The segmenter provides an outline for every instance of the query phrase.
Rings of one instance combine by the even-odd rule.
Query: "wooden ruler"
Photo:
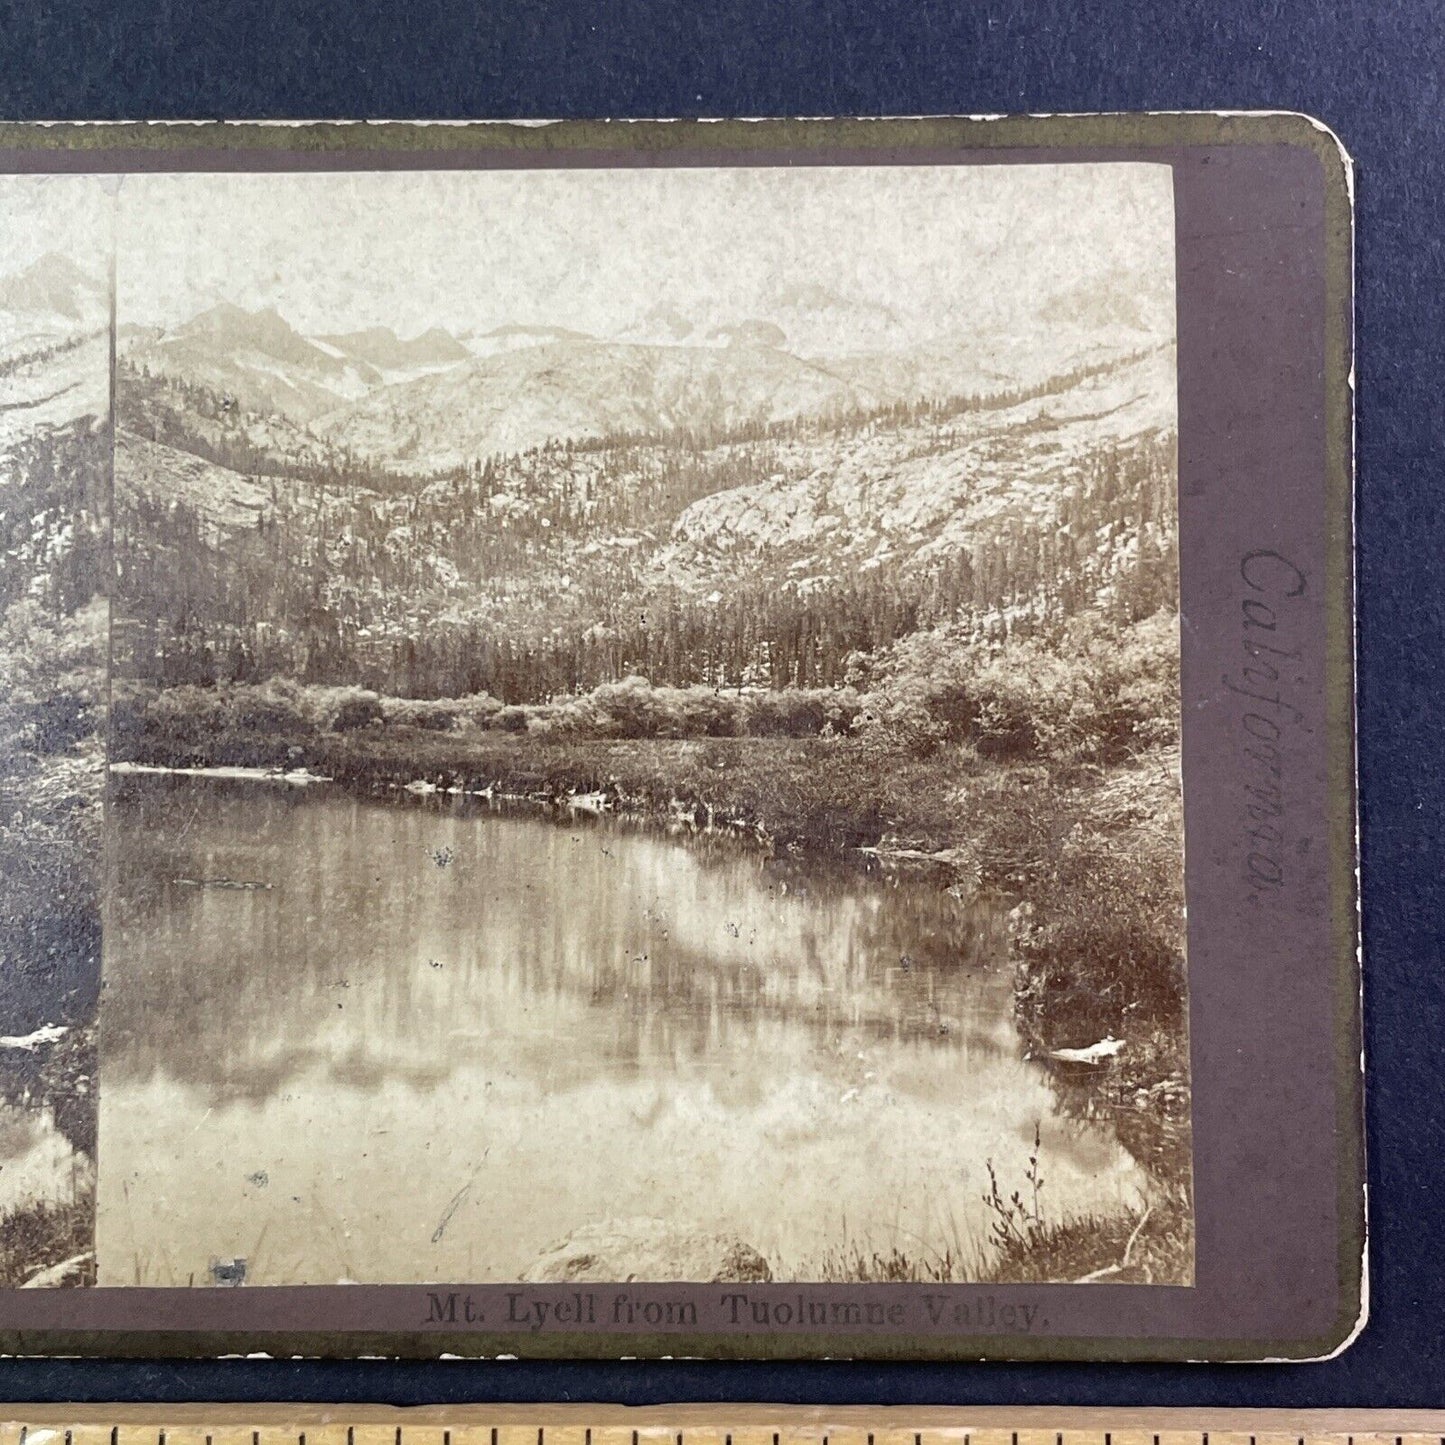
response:
[[[0,1406],[11,1418],[0,1426],[0,1445],[1445,1445],[1445,1411],[1311,1410],[1212,1411],[1050,1407],[924,1408],[897,1407],[665,1406],[638,1408],[576,1405],[421,1407],[240,1405],[24,1407]]]

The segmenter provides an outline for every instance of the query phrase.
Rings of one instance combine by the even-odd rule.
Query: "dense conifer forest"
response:
[[[657,563],[678,518],[699,499],[802,472],[866,437],[891,436],[894,452],[911,460],[944,454],[960,443],[959,419],[1001,407],[1000,399],[963,398],[859,416],[759,428],[763,435],[725,438],[687,433],[548,446],[419,478],[403,478],[322,449],[286,464],[241,438],[208,439],[192,419],[224,416],[224,401],[201,389],[122,372],[121,425],[244,477],[260,499],[250,526],[219,528],[203,505],[155,489],[120,486],[116,519],[119,657],[124,672],[159,685],[257,682],[275,676],[421,698],[488,693],[506,703],[539,703],[639,674],[662,686],[834,688],[859,681],[870,658],[910,634],[949,623],[979,642],[1059,638],[1065,623],[1086,610],[1122,627],[1170,606],[1176,594],[1172,434],[1114,442],[1082,460],[1071,480],[1032,512],[1008,511],[953,550],[890,563],[836,556],[801,580],[788,572],[796,550],[783,547],[736,566],[725,590]]]

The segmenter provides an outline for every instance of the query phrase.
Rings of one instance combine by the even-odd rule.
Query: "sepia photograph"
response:
[[[94,1283],[96,1116],[95,1018],[101,971],[102,815],[108,627],[108,535],[111,487],[110,366],[113,185],[99,178],[0,176],[0,539],[0,1084],[0,1289]]]
[[[1192,1284],[1194,1248],[1180,735],[1174,180],[1164,164],[742,166],[151,174],[4,183],[5,224],[53,238],[0,262],[0,461],[5,478],[3,861],[17,902],[6,908],[1,1201],[6,1283],[198,1286],[654,1281]],[[47,954],[58,875],[77,919]],[[13,980],[44,965],[53,986],[12,1003]]]

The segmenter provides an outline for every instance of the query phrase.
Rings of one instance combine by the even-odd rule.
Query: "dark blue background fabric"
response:
[[[1434,0],[1175,0],[675,0],[299,1],[0,0],[0,115],[6,118],[538,117],[892,114],[1239,108],[1305,110],[1335,128],[1358,163],[1360,718],[1369,1074],[1372,1320],[1362,1339],[1336,1361],[1298,1366],[523,1364],[0,1362],[0,1397],[15,1400],[717,1401],[1445,1406],[1445,916],[1442,883],[1445,488],[1440,446],[1445,429],[1445,5]]]

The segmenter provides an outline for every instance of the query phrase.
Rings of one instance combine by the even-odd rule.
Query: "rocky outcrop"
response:
[[[762,1254],[734,1235],[676,1228],[662,1220],[644,1218],[592,1223],[573,1232],[565,1240],[545,1251],[523,1276],[524,1283],[550,1283],[655,1281],[718,1282],[770,1282],[771,1270]]]

